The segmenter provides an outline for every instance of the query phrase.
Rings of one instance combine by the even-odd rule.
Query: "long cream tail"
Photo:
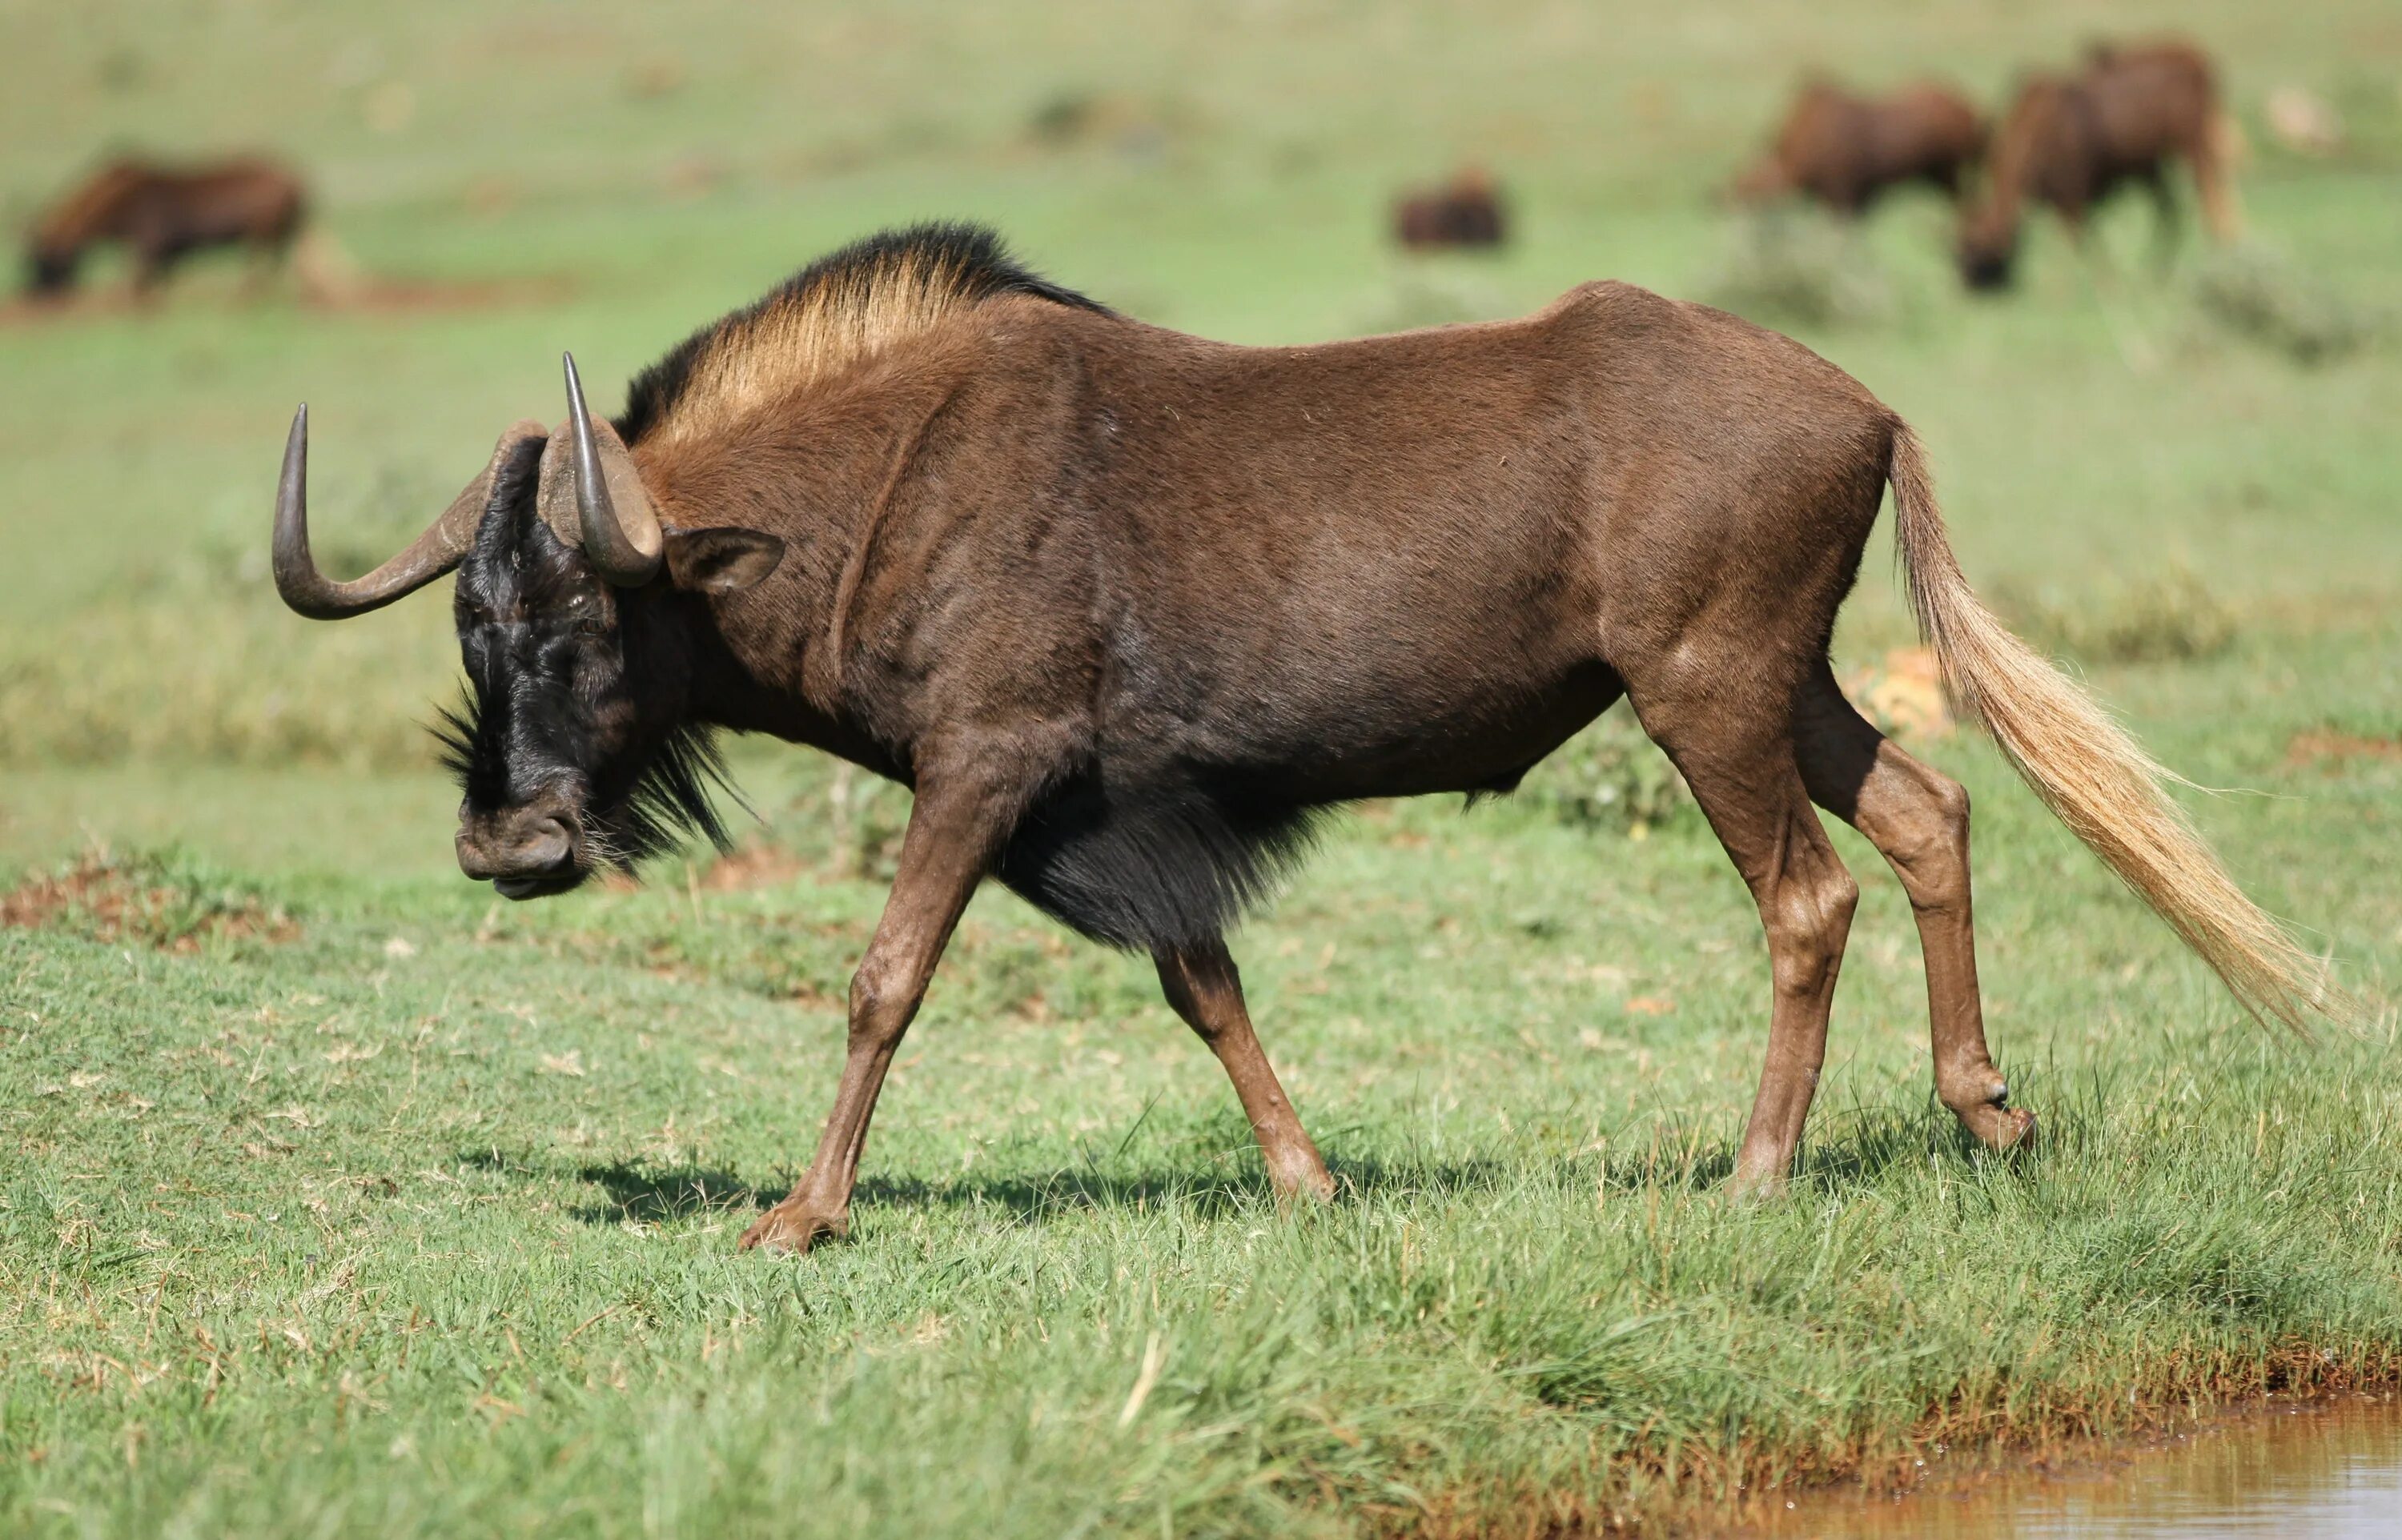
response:
[[[2328,983],[2324,966],[2241,890],[2163,787],[2177,778],[2152,759],[2087,693],[2004,627],[1972,593],[1948,543],[1921,447],[1909,428],[1896,419],[1889,468],[1902,565],[1919,625],[1959,710],[1981,724],[2042,801],[2209,965],[2247,1010],[2300,1030],[2315,1016],[2349,1015],[2351,1002]]]

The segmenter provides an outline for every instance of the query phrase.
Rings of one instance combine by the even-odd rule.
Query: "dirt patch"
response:
[[[792,852],[763,843],[746,844],[718,858],[697,879],[698,889],[710,892],[739,892],[781,886],[799,878],[808,868]]]
[[[1921,645],[1890,650],[1880,664],[1853,671],[1843,682],[1845,693],[1867,717],[1889,736],[1912,739],[1938,739],[1950,732],[1953,724],[1943,690],[1939,665],[1931,650]]]
[[[304,303],[311,310],[342,313],[427,313],[554,304],[573,296],[575,284],[562,274],[518,278],[449,282],[402,280],[370,280],[348,291],[309,297]]]
[[[521,277],[455,281],[363,278],[353,282],[311,288],[296,297],[233,298],[226,304],[228,309],[289,304],[313,314],[431,314],[556,304],[575,295],[575,282],[562,274]],[[173,291],[156,299],[140,299],[122,286],[84,291],[55,299],[31,300],[20,296],[0,301],[0,327],[60,324],[99,317],[137,315],[167,309],[182,302]]]
[[[2289,768],[2302,768],[2316,765],[2332,766],[2345,761],[2360,759],[2402,763],[2402,739],[2378,738],[2344,733],[2330,729],[2312,729],[2296,735],[2288,743],[2285,762]]]
[[[159,862],[92,854],[58,872],[30,874],[16,887],[0,897],[0,927],[62,929],[107,943],[132,941],[165,952],[190,955],[210,940],[288,942],[298,939],[300,928],[289,915],[251,895],[203,888],[174,881]]]

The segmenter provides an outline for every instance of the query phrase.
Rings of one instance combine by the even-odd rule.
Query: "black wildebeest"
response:
[[[1764,157],[1736,180],[1730,190],[1739,202],[1758,203],[1796,195],[1813,197],[1843,216],[1861,216],[1884,191],[1913,182],[1930,183],[1956,201],[1984,148],[1986,130],[1975,109],[1954,90],[1939,84],[1922,82],[1882,96],[1857,96],[1826,79],[1805,81]]]
[[[114,163],[87,180],[41,217],[32,232],[27,250],[27,289],[35,295],[56,295],[71,287],[84,255],[95,245],[119,242],[131,252],[136,293],[153,293],[173,265],[196,251],[228,245],[248,247],[255,254],[258,275],[287,254],[306,215],[306,196],[298,177],[285,167],[264,159],[243,158],[181,168],[128,159]]]
[[[2039,75],[2023,81],[1992,141],[1989,187],[1981,202],[1962,215],[1956,255],[1963,279],[1971,288],[1998,289],[2011,282],[2022,218],[2029,203],[2050,204],[2081,246],[2091,208],[2121,186],[2139,183],[2151,193],[2158,216],[2158,248],[2165,258],[2178,226],[2178,207],[2167,176],[2172,163],[2182,158],[2191,169],[2208,232],[2223,241],[2237,233],[2229,173],[2231,127],[2219,107],[2214,73],[2207,56],[2185,42],[2092,48],[2085,68],[2074,76]]]
[[[743,1239],[782,1248],[841,1231],[877,1092],[961,909],[988,874],[1088,938],[1152,953],[1167,998],[1230,1071],[1279,1193],[1325,1195],[1332,1184],[1256,1040],[1222,933],[1303,845],[1315,810],[1368,796],[1503,790],[1623,694],[1676,763],[1758,902],[1774,983],[1766,1066],[1735,1173],[1746,1187],[1777,1184],[1793,1160],[1824,1052],[1829,1007],[1857,893],[1811,805],[1850,820],[1897,868],[1925,942],[1938,1092],[1977,1138],[2005,1148],[2030,1131],[1987,1052],[1974,970],[1965,794],[1872,729],[1838,693],[1826,649],[1888,482],[1910,588],[1947,681],[2056,811],[2256,1009],[2292,1019],[2310,1008],[2312,961],[2240,893],[2158,786],[2159,769],[2079,690],[2007,633],[1973,598],[1949,551],[1916,440],[1859,384],[1794,342],[1723,313],[1611,282],[1581,287],[1533,318],[1294,349],[1226,346],[1144,325],[1029,274],[976,228],[932,226],[851,246],[694,336],[636,378],[614,422],[590,419],[570,362],[567,422],[512,427],[484,470],[412,545],[355,582],[324,577],[308,553],[305,407],[286,443],[272,559],[285,602],[318,619],[361,613],[458,568],[454,610],[470,694],[449,734],[464,795],[456,844],[462,870],[516,899],[558,892],[712,818],[704,796],[716,729],[760,732],[825,749],[916,791],[888,904],[850,986],[849,1053],[834,1108],[808,1174]]]
[[[1507,238],[1507,222],[1499,193],[1490,173],[1479,166],[1464,167],[1444,186],[1404,196],[1394,207],[1394,230],[1400,243],[1412,250],[1498,246]]]

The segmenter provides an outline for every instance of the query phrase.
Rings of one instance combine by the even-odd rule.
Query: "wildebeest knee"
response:
[[[1926,797],[1889,852],[1900,871],[1913,906],[1922,911],[1953,906],[1965,901],[1968,894],[1970,805],[1967,789],[1950,778],[1928,771],[1924,777]]]
[[[1846,871],[1830,860],[1823,870],[1806,878],[1796,875],[1780,884],[1775,899],[1764,907],[1763,921],[1769,934],[1774,981],[1780,994],[1812,995],[1824,988],[1840,964],[1859,894],[1857,884]]]
[[[903,980],[896,978],[892,967],[872,956],[863,961],[851,981],[849,996],[849,1036],[855,1040],[878,1041],[896,1038],[905,1029],[917,1000]]]

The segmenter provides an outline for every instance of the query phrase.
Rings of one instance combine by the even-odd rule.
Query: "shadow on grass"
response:
[[[2001,1153],[1986,1149],[1930,1094],[1926,1107],[1912,1110],[1873,1106],[1822,1109],[1815,1113],[1795,1177],[1796,1183],[1830,1190],[1872,1185],[1898,1168],[1922,1166],[1931,1158],[1979,1169],[2030,1170],[2046,1157],[2086,1143],[2090,1121],[2081,1108],[2066,1105],[2040,1113],[2035,1139]]]
[[[1213,1174],[1181,1169],[1119,1175],[1083,1166],[1033,1174],[934,1180],[913,1177],[866,1177],[858,1182],[854,1203],[911,1207],[996,1208],[1024,1222],[1042,1222],[1071,1212],[1173,1206],[1213,1220],[1274,1205],[1274,1194],[1262,1172]],[[579,1221],[605,1225],[678,1221],[706,1213],[763,1208],[782,1197],[788,1184],[755,1185],[721,1170],[622,1162],[576,1167],[575,1178],[599,1187],[606,1201],[568,1210]],[[1457,1190],[1494,1184],[1505,1172],[1522,1170],[1495,1161],[1470,1161],[1432,1168],[1415,1165],[1387,1167],[1374,1162],[1337,1163],[1332,1169],[1346,1192]],[[506,1161],[506,1170],[525,1175],[541,1170],[533,1160]],[[479,1163],[493,1164],[488,1152]]]
[[[1346,1198],[1452,1199],[1522,1186],[1700,1193],[1722,1187],[1733,1168],[1734,1144],[1724,1131],[1664,1120],[1650,1124],[1639,1145],[1622,1137],[1599,1151],[1537,1157],[1482,1156],[1443,1161],[1336,1160],[1331,1166]],[[1043,1171],[943,1177],[869,1176],[858,1184],[857,1203],[903,1208],[989,1208],[1031,1224],[1079,1212],[1174,1207],[1208,1220],[1259,1211],[1276,1201],[1263,1172],[1244,1162],[1201,1157],[1190,1164],[1115,1172],[1092,1162]],[[791,1179],[783,1172],[757,1182],[723,1168],[623,1161],[572,1164],[537,1154],[486,1150],[460,1155],[462,1162],[518,1179],[575,1180],[597,1189],[597,1201],[570,1207],[572,1217],[594,1225],[677,1223],[703,1216],[759,1210],[781,1197]],[[1821,1110],[1795,1179],[1798,1188],[1827,1190],[1874,1185],[1898,1170],[1922,1168],[1932,1159],[1948,1165],[1983,1165],[1990,1162],[1941,1107],[1868,1105]],[[2030,1157],[2011,1157],[2008,1165],[2023,1168]]]
[[[781,1197],[784,1188],[760,1188],[722,1170],[686,1166],[657,1168],[624,1162],[584,1165],[574,1173],[580,1180],[597,1186],[605,1196],[603,1203],[578,1205],[569,1210],[572,1217],[589,1224],[613,1225],[628,1221],[646,1224],[670,1223],[710,1213],[762,1208]]]

